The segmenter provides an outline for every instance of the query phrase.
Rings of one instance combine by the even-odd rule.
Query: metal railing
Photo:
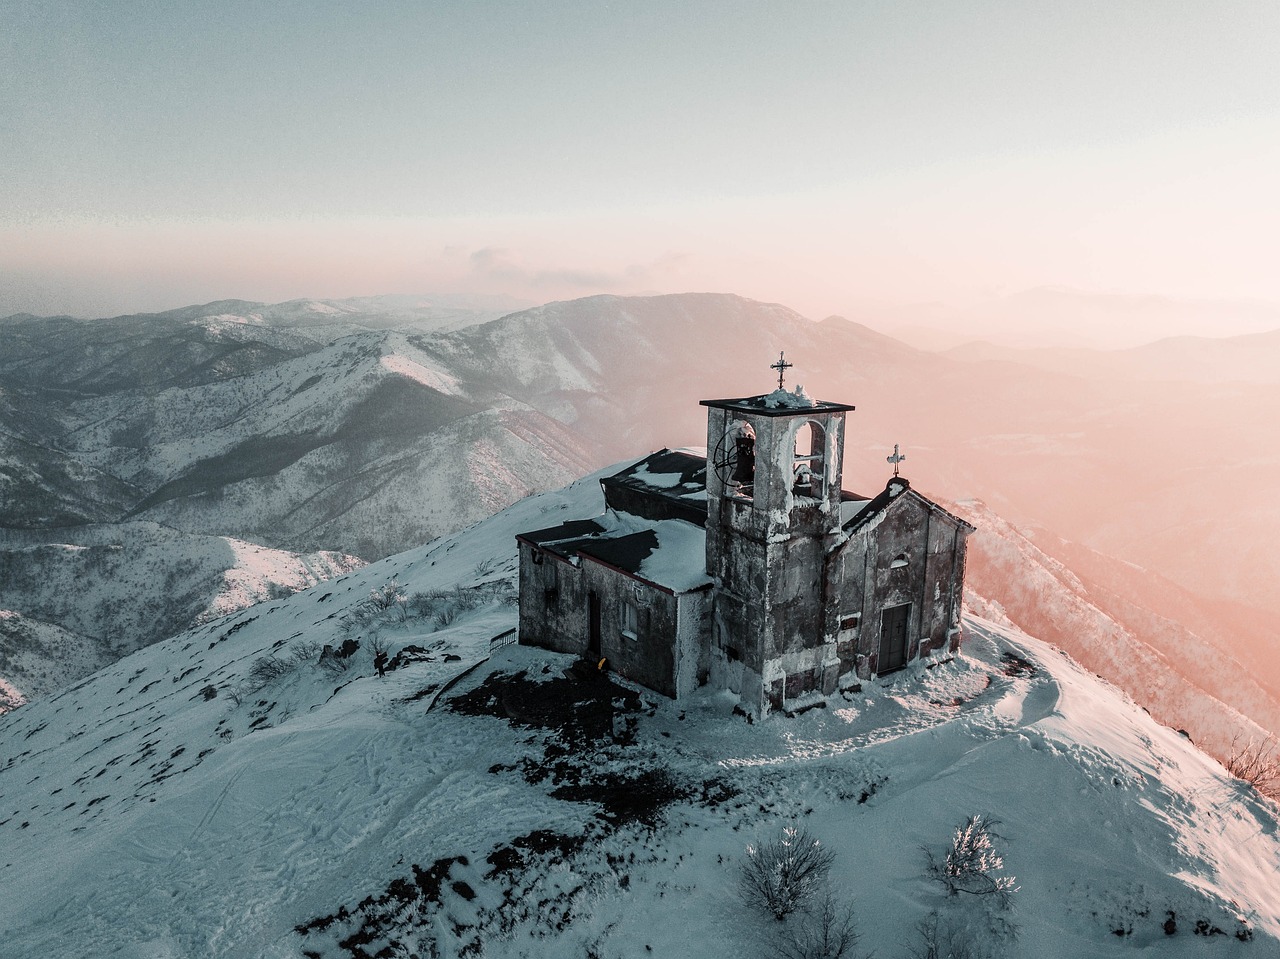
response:
[[[512,628],[490,639],[489,644],[489,650],[490,654],[499,649],[514,644],[518,642],[518,632],[517,628]]]

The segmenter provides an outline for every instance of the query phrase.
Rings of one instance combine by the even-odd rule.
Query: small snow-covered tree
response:
[[[741,899],[748,907],[765,910],[776,920],[781,921],[811,900],[827,878],[835,856],[801,827],[792,825],[783,827],[778,837],[768,842],[747,846],[747,854],[740,867],[738,891]]]
[[[397,579],[392,578],[381,586],[372,590],[367,602],[370,607],[377,612],[398,611],[402,620],[404,616],[406,595],[403,585],[399,583]]]
[[[963,825],[955,830],[949,847],[940,861],[926,848],[930,872],[945,885],[951,895],[962,893],[991,897],[1002,905],[1008,905],[1011,895],[1018,890],[1015,877],[1003,875],[1004,858],[996,852],[992,841],[997,821],[980,814],[969,817]]]

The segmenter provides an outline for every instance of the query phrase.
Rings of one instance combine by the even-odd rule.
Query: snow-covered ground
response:
[[[747,845],[798,822],[835,854],[830,886],[856,913],[863,954],[907,956],[930,913],[995,955],[1272,956],[1280,947],[1280,848],[1275,810],[1179,736],[1054,649],[1007,627],[972,618],[963,655],[929,669],[915,668],[798,716],[747,725],[724,695],[704,693],[683,704],[567,673],[570,658],[511,645],[514,533],[592,512],[601,497],[594,476],[559,492],[533,497],[457,535],[182,634],[123,659],[72,688],[0,718],[0,953],[9,956],[707,956],[768,955],[765,943],[780,928],[737,900],[734,882]],[[954,829],[973,813],[999,820],[997,845],[1018,888],[1007,911],[976,897],[951,896],[927,874],[925,849],[941,856]],[[366,600],[394,580],[407,600],[375,612]],[[340,665],[321,666],[321,647],[361,643]],[[401,656],[382,680],[371,667],[375,646]]]

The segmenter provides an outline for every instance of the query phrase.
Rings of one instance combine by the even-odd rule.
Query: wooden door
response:
[[[905,604],[899,606],[887,608],[882,611],[882,623],[877,673],[881,675],[903,668],[906,664],[907,648],[907,633],[911,604]]]

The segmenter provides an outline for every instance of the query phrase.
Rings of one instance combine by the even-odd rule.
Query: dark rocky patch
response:
[[[342,905],[335,913],[317,917],[295,926],[295,932],[304,936],[327,930],[336,923],[357,922],[356,928],[336,944],[354,959],[369,959],[392,954],[389,945],[371,953],[365,947],[385,939],[403,924],[400,920],[401,914],[410,903],[440,905],[444,883],[449,882],[456,895],[459,884],[474,896],[474,891],[462,881],[451,880],[450,875],[455,868],[469,866],[466,856],[440,858],[424,869],[416,864],[412,865],[413,879],[397,876],[381,895],[365,897],[353,911]]]
[[[1006,676],[1015,677],[1032,677],[1038,673],[1037,667],[1028,660],[1010,651],[1006,651],[1001,654],[1002,671]]]
[[[694,790],[663,769],[648,769],[635,773],[620,773],[612,772],[594,776],[585,775],[577,777],[552,791],[551,796],[565,801],[597,804],[600,808],[598,816],[614,827],[637,822],[653,830],[660,822],[664,811],[671,804],[688,800],[694,795]]]
[[[615,717],[640,710],[640,698],[638,694],[617,684],[593,668],[588,670],[572,670],[565,675],[540,682],[533,681],[524,673],[491,675],[472,691],[452,697],[446,704],[449,709],[464,715],[487,715],[507,720],[517,726],[554,731],[567,747],[589,748],[607,742],[620,743]],[[629,739],[623,731],[621,745]]]
[[[491,868],[485,878],[493,878],[501,875],[526,871],[536,861],[552,864],[566,861],[578,851],[587,839],[587,835],[571,836],[547,830],[537,830],[512,840],[509,844],[495,848],[485,859]]]

